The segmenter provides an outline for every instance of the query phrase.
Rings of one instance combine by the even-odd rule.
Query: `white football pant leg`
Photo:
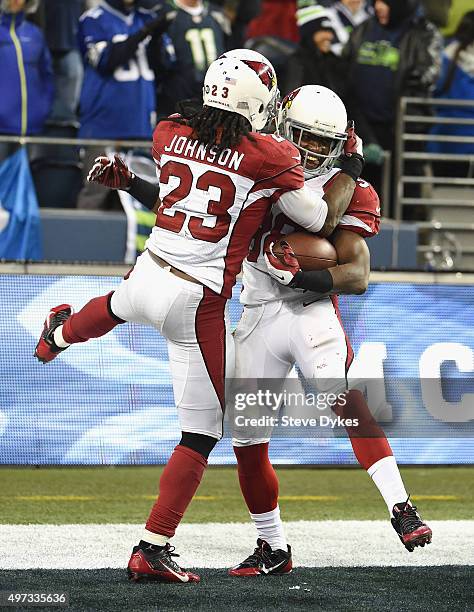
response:
[[[222,435],[222,425],[224,401],[226,366],[233,369],[233,344],[226,315],[226,300],[201,285],[180,278],[162,268],[145,252],[139,258],[128,279],[122,282],[111,298],[111,306],[113,313],[124,320],[153,326],[167,338],[174,393],[182,431],[204,434],[220,439]]]
[[[282,307],[282,302],[273,302],[255,307],[245,307],[240,320],[234,333],[235,351],[235,377],[232,398],[238,393],[251,393],[258,390],[258,379],[279,379],[283,385],[292,365],[288,360],[288,333],[284,328],[285,322],[279,315]],[[248,427],[239,425],[235,417],[242,417],[244,413],[240,414],[234,405],[228,405],[229,420],[232,431],[234,446],[244,446],[269,442],[272,427]],[[279,415],[277,410],[275,416]]]

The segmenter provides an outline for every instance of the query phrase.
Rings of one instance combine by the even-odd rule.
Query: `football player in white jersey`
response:
[[[380,218],[379,198],[371,185],[359,179],[350,205],[330,238],[337,251],[338,265],[327,270],[303,272],[289,246],[283,242],[284,262],[273,254],[273,244],[288,234],[301,229],[275,206],[268,214],[244,264],[242,300],[244,310],[234,335],[236,356],[235,378],[243,382],[237,391],[254,391],[251,384],[263,378],[284,381],[296,363],[304,378],[325,393],[345,392],[353,353],[343,328],[338,309],[337,294],[361,294],[366,290],[370,271],[370,255],[364,239],[378,233]],[[292,568],[291,550],[286,541],[278,505],[278,479],[268,457],[268,443],[272,428],[245,426],[244,413],[230,411],[233,428],[233,442],[238,464],[240,486],[258,533],[257,547],[251,555],[228,572],[236,577],[288,573]],[[316,195],[323,193],[340,172],[332,166],[340,154],[342,133],[347,119],[343,103],[332,90],[311,84],[294,90],[282,102],[279,117],[279,131],[296,145],[301,154],[307,186]],[[410,503],[393,454],[383,431],[373,418],[361,392],[354,389],[347,392],[341,405],[335,405],[334,412],[348,423],[347,429],[356,457],[376,484],[387,505],[392,524],[405,547],[410,551],[431,541],[431,531]]]
[[[245,55],[241,58],[223,56],[210,65],[205,78],[202,108],[188,116],[174,116],[160,122],[153,133],[153,151],[159,182],[158,190],[133,176],[119,163],[100,158],[91,170],[90,179],[109,186],[128,189],[131,194],[153,206],[159,197],[156,224],[137,263],[115,291],[92,300],[76,314],[68,303],[55,307],[49,313],[35,351],[36,357],[43,362],[51,361],[72,344],[102,336],[120,323],[131,321],[153,326],[167,338],[170,366],[182,437],[161,475],[159,496],[151,511],[140,543],[134,548],[128,567],[129,577],[134,580],[146,578],[170,582],[198,582],[199,576],[181,568],[174,560],[173,548],[169,542],[200,483],[210,452],[222,435],[226,374],[232,376],[234,364],[233,340],[229,330],[226,304],[252,239],[270,208],[276,204],[295,222],[310,231],[329,235],[342,217],[349,203],[362,168],[361,145],[351,129],[340,136],[344,147],[343,170],[325,194],[316,195],[305,187],[300,155],[296,147],[282,137],[258,133],[274,114],[278,91],[273,67],[265,58]]]

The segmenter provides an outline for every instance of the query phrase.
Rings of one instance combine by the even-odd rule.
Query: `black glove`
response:
[[[150,21],[142,28],[141,33],[144,38],[151,35],[160,35],[164,33],[167,29],[172,21],[173,21],[177,14],[177,10],[169,10],[156,18]]]
[[[364,165],[363,148],[362,140],[355,134],[353,121],[349,121],[347,128],[347,139],[345,143],[343,155],[339,159],[341,171],[342,172],[348,175],[355,181],[359,178]]]

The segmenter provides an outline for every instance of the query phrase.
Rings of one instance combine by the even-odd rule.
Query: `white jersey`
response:
[[[319,231],[326,220],[327,206],[322,197],[315,198],[305,186],[299,153],[293,144],[277,136],[253,133],[236,147],[220,151],[199,143],[193,136],[191,128],[176,121],[161,121],[155,130],[153,142],[153,155],[158,167],[161,205],[157,213],[156,223],[145,247],[177,268],[195,278],[215,292],[228,298],[253,238],[271,207],[278,201],[280,209],[309,231]]]
[[[243,288],[240,299],[241,303],[251,306],[278,300],[292,300],[300,298],[305,291],[301,289],[293,289],[281,284],[269,275],[264,256],[264,251],[267,245],[278,240],[283,236],[294,232],[304,230],[301,226],[289,219],[277,202],[268,213],[259,231],[256,235],[249,254],[243,263]],[[380,219],[380,207],[378,195],[370,184],[358,178],[354,193],[350,203],[338,226],[340,228],[356,232],[365,237],[369,237],[378,234]],[[316,199],[320,199],[340,170],[335,168],[326,174],[307,180],[306,185]]]

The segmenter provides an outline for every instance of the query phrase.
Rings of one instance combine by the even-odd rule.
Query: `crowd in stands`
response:
[[[396,116],[400,96],[474,99],[474,11],[466,12],[452,36],[443,40],[438,28],[446,26],[451,0],[214,0],[52,0],[0,0],[0,135],[65,135],[97,140],[150,140],[156,120],[173,112],[179,100],[200,97],[204,73],[211,62],[227,49],[246,46],[264,53],[275,65],[282,95],[301,85],[315,83],[330,87],[342,97],[365,145],[366,177],[380,190],[384,151],[394,151]],[[103,191],[88,184],[71,204],[84,208],[107,209]],[[427,146],[431,152],[451,152],[474,153],[474,143],[431,143]],[[461,108],[434,107],[431,111],[445,117],[474,118],[474,106]],[[474,126],[436,125],[430,129],[433,134],[474,135]],[[103,146],[89,147],[81,162],[85,172]],[[5,157],[14,145],[0,142],[0,159]],[[70,162],[79,166],[80,160],[72,155]],[[383,211],[390,216],[388,204]]]

